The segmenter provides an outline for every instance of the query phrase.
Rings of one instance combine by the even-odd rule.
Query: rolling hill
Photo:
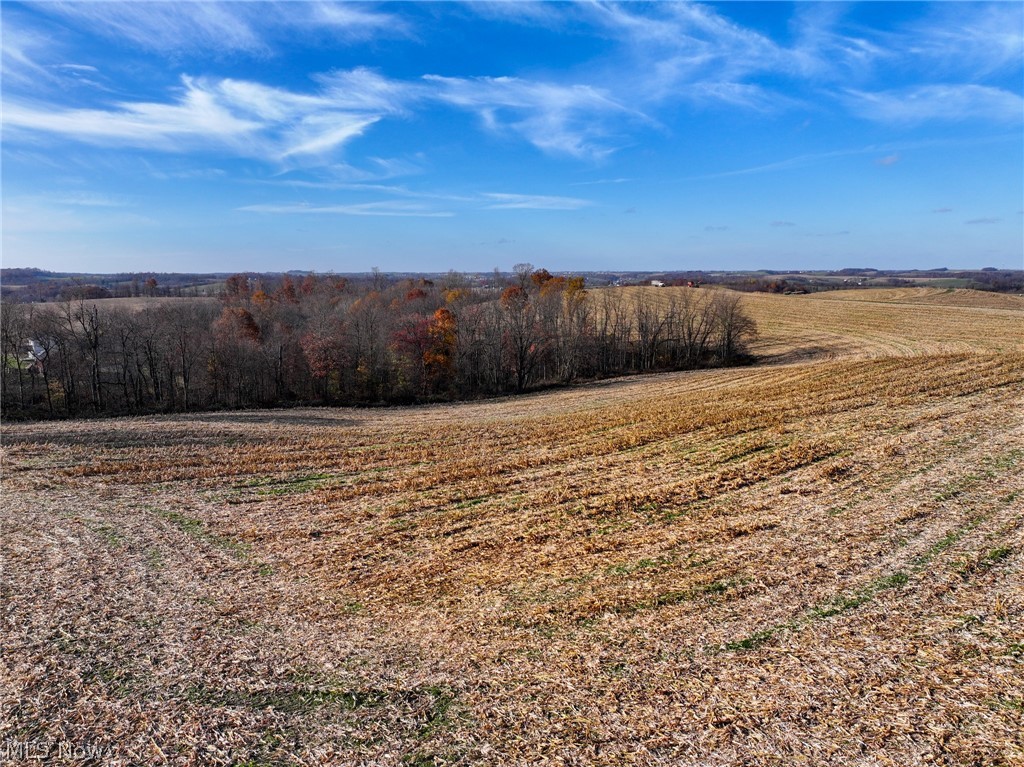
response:
[[[743,297],[762,334],[753,350],[767,365],[632,377],[483,402],[390,409],[303,409],[6,425],[3,440],[5,659],[0,737],[8,741],[68,742],[100,749],[105,764],[721,764],[1006,765],[1024,763],[1020,724],[1024,705],[1024,305],[1010,297],[933,289],[897,289],[790,296],[755,294]],[[673,289],[623,288],[671,298]]]

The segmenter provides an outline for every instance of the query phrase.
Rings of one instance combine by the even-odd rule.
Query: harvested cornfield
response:
[[[823,300],[847,300],[865,302],[904,303],[918,305],[960,306],[979,308],[1024,310],[1024,295],[990,292],[958,288],[870,288],[853,290],[831,291],[810,294],[809,298]]]
[[[1024,313],[1010,309],[765,295],[744,298],[763,331],[755,350],[774,365],[629,378],[486,402],[411,408],[266,411],[16,425],[4,427],[3,534],[4,673],[0,742],[46,747],[54,764],[90,755],[96,764],[278,764],[1007,765],[1024,764]]]
[[[780,354],[784,360],[802,354],[852,355],[877,357],[931,354],[946,352],[1000,352],[1024,349],[1024,303],[1014,303],[1015,296],[988,295],[974,291],[961,291],[948,294],[921,288],[920,294],[908,294],[907,290],[870,290],[862,301],[852,298],[858,291],[838,291],[807,295],[779,296],[748,294],[744,296],[744,305],[760,325],[762,333],[761,346],[754,350],[764,355]]]

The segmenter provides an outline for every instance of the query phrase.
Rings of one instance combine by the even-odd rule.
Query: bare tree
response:
[[[740,295],[732,292],[717,291],[713,303],[715,322],[718,333],[718,354],[722,361],[728,363],[747,352],[748,343],[757,336],[757,327],[755,321],[744,312]]]

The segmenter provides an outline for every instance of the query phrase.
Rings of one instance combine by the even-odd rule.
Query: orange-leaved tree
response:
[[[424,353],[423,358],[427,384],[435,391],[445,388],[450,385],[454,377],[457,346],[457,318],[449,309],[442,307],[436,310],[428,325],[429,347]]]

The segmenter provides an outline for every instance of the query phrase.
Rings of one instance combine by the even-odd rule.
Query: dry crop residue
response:
[[[1024,626],[1024,313],[996,307],[917,305],[903,290],[897,302],[781,296],[744,297],[763,330],[758,350],[778,365],[637,377],[489,402],[418,408],[269,411],[5,426],[3,524],[4,673],[0,742],[51,744],[54,762],[62,742],[101,750],[100,764],[753,764],[1022,764]]]

